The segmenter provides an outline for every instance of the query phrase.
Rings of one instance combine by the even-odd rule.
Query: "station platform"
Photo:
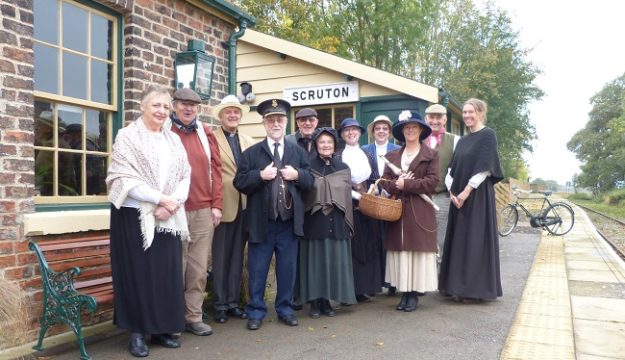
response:
[[[381,358],[404,359],[565,359],[594,360],[625,359],[625,264],[596,232],[591,222],[581,209],[575,208],[575,225],[570,233],[560,237],[549,235],[522,223],[511,235],[500,239],[501,272],[504,296],[498,300],[471,305],[459,304],[435,292],[420,297],[418,311],[407,313],[394,310],[400,296],[377,295],[371,302],[347,307],[337,306],[337,317],[310,319],[306,310],[296,312],[301,324],[293,329],[278,322],[273,311],[273,304],[268,303],[269,313],[259,331],[245,330],[245,321],[230,319],[226,324],[216,324],[210,319],[215,334],[207,337],[198,337],[185,332],[182,336],[182,348],[173,350],[150,345],[150,359],[377,359]],[[127,351],[128,334],[115,329],[111,323],[101,324],[88,341],[87,350],[94,359],[134,359]],[[45,339],[46,351],[33,354],[29,343],[22,346],[21,353],[0,353],[0,359],[12,358],[69,360],[79,358],[74,335],[68,333]]]
[[[569,233],[563,236],[550,236],[543,232],[517,311],[501,355],[501,359],[625,359],[625,265],[609,245],[596,231],[583,210],[575,207],[575,225]]]

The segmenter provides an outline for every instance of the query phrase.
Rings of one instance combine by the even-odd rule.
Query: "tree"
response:
[[[591,188],[594,194],[597,194],[612,189],[616,181],[625,179],[625,149],[622,145],[625,141],[625,73],[622,76],[605,85],[602,90],[591,98],[592,109],[589,115],[589,120],[585,127],[572,136],[567,145],[568,149],[582,162],[581,168],[582,172],[578,177],[579,185]]]

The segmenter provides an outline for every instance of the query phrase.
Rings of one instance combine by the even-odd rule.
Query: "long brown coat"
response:
[[[384,181],[382,186],[388,192],[397,196],[403,202],[402,217],[396,222],[387,223],[386,230],[385,248],[389,251],[437,252],[436,232],[437,226],[434,208],[422,199],[418,194],[426,194],[430,196],[434,191],[439,179],[439,157],[436,151],[423,144],[418,154],[409,166],[408,170],[413,172],[415,179],[405,180],[403,192],[394,185],[397,177],[387,165],[383,177],[392,181]],[[406,147],[387,153],[386,158],[397,167],[401,168],[401,156]]]

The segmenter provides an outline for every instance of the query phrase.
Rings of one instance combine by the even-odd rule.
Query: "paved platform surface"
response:
[[[543,235],[516,316],[501,357],[503,359],[625,359],[625,265],[606,242],[599,236],[586,215],[580,208],[575,207],[576,223],[571,232],[561,237]]]
[[[336,318],[309,319],[304,311],[298,312],[299,327],[290,328],[277,322],[271,311],[261,329],[253,332],[245,329],[245,321],[233,319],[222,325],[211,323],[215,333],[208,337],[199,337],[186,333],[182,335],[182,348],[173,350],[150,346],[150,359],[374,359],[382,358],[405,359],[594,359],[625,359],[625,265],[599,236],[581,210],[576,208],[576,223],[572,231],[563,237],[550,236],[521,225],[512,235],[501,239],[501,267],[504,296],[496,301],[473,305],[458,304],[436,293],[421,297],[418,309],[413,314],[393,310],[399,298],[380,294],[372,302],[338,309]],[[87,349],[94,359],[134,359],[126,350],[127,334],[118,332],[100,340],[89,343]],[[78,358],[78,350],[71,344],[31,356],[61,360]]]

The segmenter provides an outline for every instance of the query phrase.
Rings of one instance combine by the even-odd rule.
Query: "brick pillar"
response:
[[[32,280],[35,273],[35,260],[27,248],[27,242],[23,235],[23,214],[34,211],[34,182],[33,115],[34,105],[33,90],[34,62],[32,45],[33,23],[32,1],[0,0],[0,18],[2,29],[0,33],[0,217],[0,279],[19,285],[23,291],[23,295],[26,301],[34,291]],[[0,343],[0,348],[12,345],[11,340],[20,342],[20,339],[10,339]],[[31,323],[31,319],[23,319],[24,323]],[[0,292],[0,296],[8,296],[8,294]]]

